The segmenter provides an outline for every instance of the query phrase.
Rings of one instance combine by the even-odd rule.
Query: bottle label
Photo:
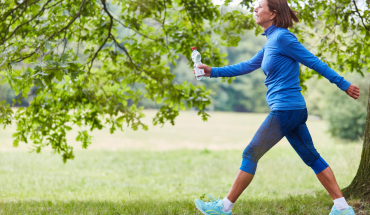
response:
[[[198,66],[199,65],[201,64],[197,63],[194,65],[195,76],[197,77],[204,76],[205,75],[204,70],[205,69],[199,69]]]

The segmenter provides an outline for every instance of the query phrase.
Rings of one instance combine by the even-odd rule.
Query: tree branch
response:
[[[121,50],[125,52],[125,53],[129,59],[132,65],[136,67],[137,68],[136,64],[134,63],[126,48],[124,46],[117,42],[117,41],[113,35],[111,35],[111,37],[114,42]]]
[[[32,18],[26,22],[16,27],[15,29],[9,37],[4,39],[2,42],[3,43],[7,40],[11,38],[17,31],[19,28],[29,23],[35,19],[37,17],[43,12],[44,12],[46,5],[50,3],[53,0],[48,0],[43,6],[41,10]]]
[[[16,7],[11,10],[3,17],[2,18],[0,21],[1,22],[2,22],[12,13],[19,8],[24,4],[26,3],[27,5],[28,1],[29,0],[26,0],[20,4]]]
[[[356,3],[356,0],[353,0],[354,6],[355,4],[356,11],[358,15],[361,19],[363,25],[366,30],[370,31],[370,29],[365,25],[364,20],[359,11]]]
[[[145,70],[137,66],[130,55],[125,47],[119,43],[118,42],[113,35],[110,35],[110,36],[113,41],[121,50],[125,52],[126,55],[129,59],[131,64],[139,71],[143,71],[153,79],[157,81],[158,82],[160,81],[155,77],[150,76],[148,71]]]
[[[165,28],[165,23],[167,12],[167,1],[165,0],[164,3],[165,10],[164,12],[164,16],[162,24],[162,27],[165,33],[166,37],[166,45],[168,45],[168,33]]]
[[[93,65],[93,63],[96,58],[98,54],[106,43],[109,38],[110,38],[111,32],[113,25],[113,19],[114,19],[112,15],[109,12],[106,5],[106,1],[105,0],[101,0],[101,3],[102,1],[104,11],[107,13],[110,19],[110,25],[108,31],[108,35],[105,39],[103,43],[95,53],[93,57],[88,63],[88,64],[91,63],[89,67],[88,71],[90,71]]]
[[[65,30],[64,39],[63,37],[64,44],[63,51],[59,59],[59,61],[62,56],[63,55],[64,55],[67,44],[66,33],[67,35],[67,30]]]
[[[49,9],[61,3],[62,2],[64,1],[62,0],[54,4],[49,6],[50,7],[46,7],[46,9]]]
[[[25,7],[21,12],[19,16],[13,20],[8,23],[10,24],[8,24],[6,33],[4,35],[4,39],[3,37],[4,41],[6,39],[6,35],[9,33],[9,29],[11,25],[13,25],[18,19],[19,21],[20,16],[21,18],[23,14],[27,9],[27,8],[33,4],[39,2],[37,1],[34,2],[29,5],[26,3]]]
[[[77,42],[77,49],[75,57],[77,58],[79,54],[80,44],[81,36],[81,32],[80,30],[79,35]]]
[[[154,40],[155,41],[159,39],[150,38],[149,36],[148,36],[141,33],[136,30],[125,25],[119,20],[113,17],[115,21],[116,21],[124,27],[129,29],[142,36],[148,39]]]
[[[56,33],[57,34],[58,34],[63,31],[70,27],[70,25],[72,25],[76,19],[80,16],[82,8],[83,8],[84,4],[86,1],[87,0],[83,0],[80,5],[79,10],[77,13],[69,23],[64,27],[57,32],[51,35],[48,39],[48,40],[54,37]]]
[[[148,72],[138,67],[133,61],[127,50],[123,45],[119,44],[113,35],[109,32],[110,35],[109,36],[118,47],[125,52],[125,53],[129,59],[132,65],[138,70],[140,70],[146,72],[148,75]],[[121,24],[125,27],[127,27],[121,23],[120,22],[119,20],[115,19],[111,13],[109,11],[105,4],[105,3],[103,3],[105,12],[107,13],[111,20],[115,20]],[[143,35],[138,32],[136,33],[138,33],[143,36],[149,39],[156,40],[158,39],[153,39],[148,37],[145,35]],[[158,81],[157,79],[152,77],[154,79]],[[105,2],[105,0],[101,0],[103,1]],[[137,32],[135,30],[133,31]]]
[[[86,1],[87,0],[83,0],[80,5],[79,10],[77,13],[69,23],[64,27],[57,32],[51,35],[47,40],[49,40],[53,38],[56,34],[58,34],[64,30],[65,30],[71,26],[69,25],[72,25],[76,19],[80,16],[83,6]],[[19,62],[24,60],[25,59],[30,57],[34,54],[39,50],[39,47],[34,50],[34,51],[27,55],[21,58],[15,59],[14,62]],[[49,2],[52,0],[47,1]],[[46,5],[45,3],[44,7]]]

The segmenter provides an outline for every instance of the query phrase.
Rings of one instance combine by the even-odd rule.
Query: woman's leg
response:
[[[234,203],[251,182],[254,176],[257,166],[258,161],[262,156],[285,136],[285,134],[289,132],[299,125],[304,118],[303,110],[295,110],[291,111],[272,111],[267,117],[256,133],[249,145],[246,148],[243,153],[243,159],[242,164],[230,191],[227,197],[230,201]]]
[[[343,196],[337,183],[334,175],[330,167],[327,167],[326,169],[316,175],[319,180],[328,192],[332,198],[334,203],[334,205],[332,209],[333,213],[338,214],[347,214],[354,215],[355,213],[352,208],[352,207],[349,206],[347,202]],[[337,212],[334,211],[336,210]]]
[[[332,198],[334,200],[340,198],[344,197],[343,196],[337,183],[334,175],[330,167],[327,167],[326,169],[316,175],[319,180],[328,192]]]
[[[319,180],[328,192],[332,198],[334,200],[343,197],[343,196],[337,183],[334,175],[330,167],[327,167],[326,169],[317,174],[316,175]],[[230,201],[234,203],[251,182],[254,176],[252,174],[239,170],[233,185],[227,197]]]
[[[328,192],[332,198],[334,200],[340,198],[344,197],[343,196],[337,183],[334,175],[330,167],[328,167],[316,175],[319,180]],[[249,173],[239,170],[233,185],[227,197],[231,202],[235,203],[236,201],[242,193],[247,187],[253,179],[254,175],[253,175]]]
[[[254,176],[253,174],[248,173],[241,170],[239,170],[237,174],[236,178],[228,195],[227,194],[227,198],[232,202],[235,203],[236,201],[242,193],[245,190],[252,180]]]
[[[306,123],[302,124],[286,135],[286,137],[292,146],[296,151],[305,163],[313,169],[319,180],[334,200],[335,199],[343,197],[334,176],[333,172],[329,166],[319,154],[316,150],[314,146],[308,129]]]
[[[315,173],[317,177],[324,187],[328,192],[334,201],[334,205],[333,210],[338,209],[336,210],[347,212],[352,210],[344,199],[333,173],[329,166],[316,150],[314,146],[309,132],[305,122],[307,120],[304,120],[303,124],[300,125],[286,135],[286,137],[292,146],[306,164],[312,168]]]

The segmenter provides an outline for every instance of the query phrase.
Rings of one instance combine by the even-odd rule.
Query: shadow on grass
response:
[[[13,201],[0,201],[0,214],[118,214],[201,214],[195,207],[193,200],[185,199],[187,200],[159,201],[161,200],[113,201],[81,201],[77,200],[73,201]],[[310,194],[290,196],[284,199],[262,199],[240,200],[236,203],[233,209],[233,214],[269,214],[273,215],[278,214],[329,214],[333,203],[330,197],[323,192],[319,192],[314,195]],[[370,204],[352,200],[351,205],[357,206],[356,214],[370,214]]]

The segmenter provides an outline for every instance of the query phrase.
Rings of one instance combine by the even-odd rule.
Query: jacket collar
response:
[[[273,33],[276,28],[275,24],[272,25],[264,31],[265,32],[261,34],[264,36],[267,36]]]

